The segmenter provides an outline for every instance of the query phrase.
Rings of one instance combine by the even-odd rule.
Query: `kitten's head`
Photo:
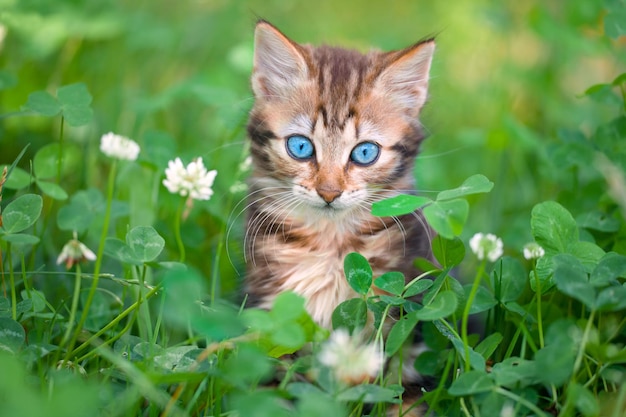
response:
[[[388,52],[371,52],[365,55],[351,50],[296,44],[268,23],[263,21],[256,24],[254,66],[252,81],[255,100],[248,127],[254,164],[253,185],[256,189],[265,188],[283,196],[290,213],[312,220],[326,216],[336,217],[356,210],[369,209],[372,202],[389,195],[390,190],[406,191],[413,188],[413,165],[422,135],[417,117],[426,100],[429,71],[434,50],[434,40],[426,40],[403,50]]]

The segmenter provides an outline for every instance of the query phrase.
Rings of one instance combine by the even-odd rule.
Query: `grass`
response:
[[[434,416],[622,416],[626,408],[626,226],[626,84],[621,25],[625,5],[620,1],[504,4],[497,2],[443,4],[330,2],[179,2],[174,10],[168,2],[36,1],[8,2],[0,20],[7,31],[1,42],[0,71],[0,163],[2,167],[0,253],[2,293],[0,297],[0,415],[249,416],[382,415],[405,395],[392,373],[346,382],[336,363],[322,359],[333,340],[309,318],[299,297],[284,293],[270,311],[243,309],[239,299],[243,270],[242,235],[247,153],[244,126],[251,99],[248,85],[254,20],[257,14],[275,23],[296,40],[345,44],[355,47],[401,48],[428,34],[438,33],[430,102],[422,119],[430,134],[415,171],[424,198],[402,200],[402,210],[422,209],[439,236],[432,243],[439,265],[418,260],[425,274],[406,284],[399,274],[371,275],[366,259],[355,253],[345,258],[346,277],[359,296],[339,306],[332,324],[354,332],[365,324],[367,311],[375,317],[373,336],[355,342],[412,367],[435,381],[419,401]],[[192,201],[168,192],[162,184],[167,163],[178,156],[186,163],[197,157],[218,173],[210,201]],[[136,161],[116,160],[99,152],[99,137],[108,130],[135,139],[142,149]],[[502,239],[505,253],[494,262],[478,258],[467,243],[476,232],[493,233]],[[95,261],[56,263],[67,242],[80,249],[79,241],[95,253]],[[413,361],[403,347],[417,325],[429,349]],[[534,241],[545,250],[542,257],[525,259],[521,248]],[[397,203],[383,202],[373,209],[377,215],[399,215]],[[401,312],[388,334],[381,326],[391,309]],[[471,320],[482,324],[482,336],[472,333]],[[387,296],[375,296],[371,285],[387,290]]]

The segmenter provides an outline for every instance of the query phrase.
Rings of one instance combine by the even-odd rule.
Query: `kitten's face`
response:
[[[252,143],[251,149],[254,162],[253,186],[258,189],[274,190],[277,200],[275,207],[307,220],[315,221],[321,217],[340,218],[356,210],[369,211],[372,202],[389,195],[390,190],[412,190],[412,166],[422,137],[417,117],[426,97],[428,73],[434,44],[429,41],[402,51],[362,55],[354,51],[325,47],[316,48],[295,44],[267,23],[261,21],[256,30],[255,66],[252,82],[256,99],[248,127]]]

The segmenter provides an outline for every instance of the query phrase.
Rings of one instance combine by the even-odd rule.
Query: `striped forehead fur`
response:
[[[317,66],[317,80],[319,92],[319,104],[317,110],[322,117],[322,120],[327,127],[341,129],[349,118],[355,117],[357,110],[357,102],[360,97],[363,82],[371,68],[371,58],[354,51],[328,47],[314,48],[313,61]]]

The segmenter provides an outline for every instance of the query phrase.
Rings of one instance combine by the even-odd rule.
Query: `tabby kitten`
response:
[[[374,217],[370,213],[372,203],[402,193],[411,193],[414,189],[413,163],[423,136],[418,116],[427,98],[428,78],[435,45],[432,39],[420,42],[403,50],[363,54],[350,50],[325,46],[317,47],[295,43],[266,21],[260,21],[256,27],[252,84],[255,100],[248,126],[253,164],[245,246],[248,269],[246,281],[249,300],[253,306],[270,308],[275,297],[282,291],[291,290],[305,297],[307,310],[320,325],[330,328],[332,312],[338,304],[357,295],[347,283],[343,270],[343,259],[349,252],[358,252],[368,259],[376,276],[388,271],[402,271],[409,280],[417,276],[411,262],[416,256],[429,257],[429,230],[422,217],[416,214],[393,218]]]

